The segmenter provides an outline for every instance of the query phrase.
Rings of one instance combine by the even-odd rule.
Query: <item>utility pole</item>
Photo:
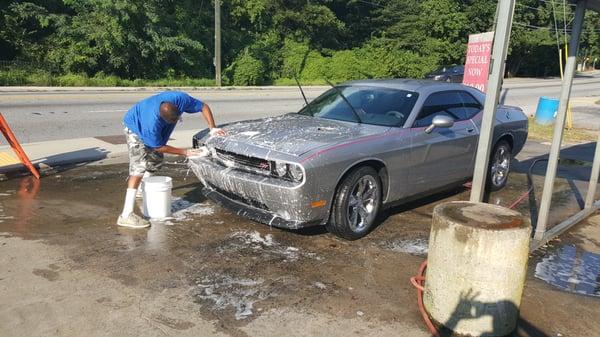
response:
[[[222,82],[221,77],[221,23],[220,10],[221,0],[214,0],[215,6],[215,55],[214,59],[215,73],[215,80],[216,86],[220,87]]]

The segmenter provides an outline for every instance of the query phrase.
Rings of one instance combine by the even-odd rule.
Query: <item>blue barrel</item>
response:
[[[559,100],[554,98],[544,97],[540,97],[537,108],[535,116],[535,120],[536,124],[543,125],[550,125],[554,123],[556,116],[559,104]]]

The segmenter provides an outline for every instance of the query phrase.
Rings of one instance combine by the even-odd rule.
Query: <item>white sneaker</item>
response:
[[[137,215],[134,213],[130,213],[128,217],[124,218],[121,215],[118,217],[117,224],[119,226],[134,228],[145,228],[150,226],[150,222]]]

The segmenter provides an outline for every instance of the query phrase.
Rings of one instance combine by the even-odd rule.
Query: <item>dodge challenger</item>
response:
[[[203,192],[209,199],[243,216],[272,226],[293,229],[314,225],[325,225],[329,231],[350,241],[364,236],[376,225],[378,213],[386,206],[424,197],[465,183],[472,178],[485,94],[474,88],[455,83],[443,83],[426,80],[395,79],[354,81],[334,86],[296,112],[276,117],[237,122],[224,126],[227,130],[227,136],[210,136],[206,129],[193,136],[194,147],[206,146],[210,155],[190,160],[190,166],[203,184]],[[512,158],[523,148],[528,132],[528,120],[519,107],[499,105],[494,120],[493,148],[489,162],[487,186],[489,190],[500,190],[507,182]]]

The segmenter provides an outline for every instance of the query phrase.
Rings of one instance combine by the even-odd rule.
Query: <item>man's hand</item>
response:
[[[215,127],[210,129],[209,135],[214,137],[215,136],[224,136],[226,135],[226,131],[225,130],[220,128]]]
[[[210,151],[205,147],[201,147],[197,149],[188,149],[186,152],[186,157],[190,158],[191,157],[205,157],[209,155],[210,153]]]

